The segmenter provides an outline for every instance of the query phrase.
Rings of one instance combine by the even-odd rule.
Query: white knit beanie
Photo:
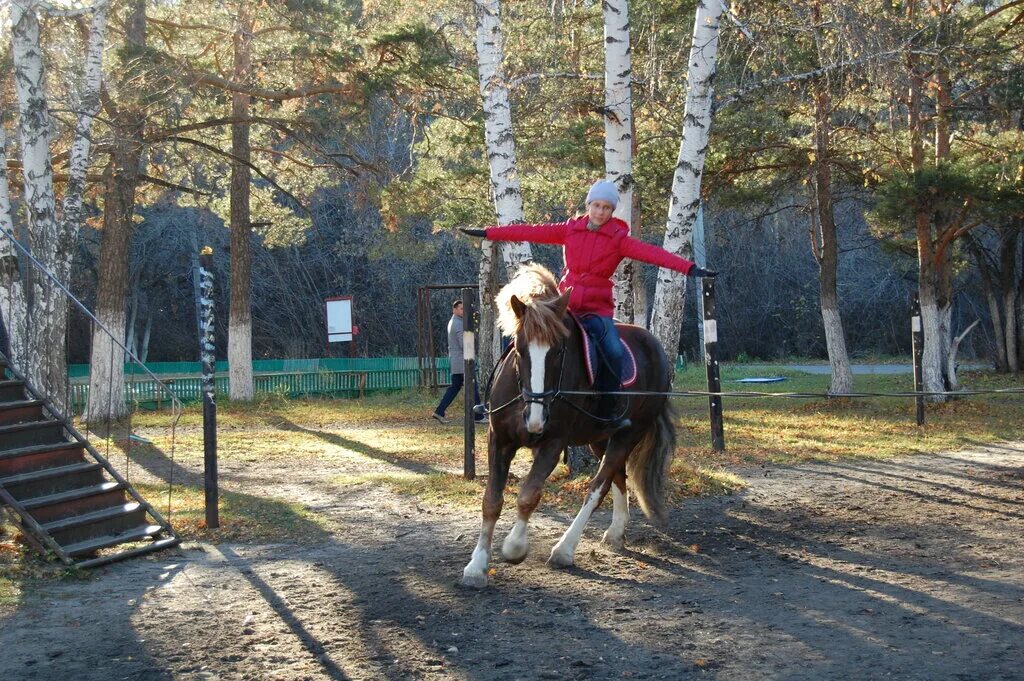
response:
[[[588,193],[586,199],[586,204],[590,204],[592,201],[599,200],[608,201],[613,207],[617,207],[619,197],[617,187],[613,182],[606,180],[599,180],[593,184]]]

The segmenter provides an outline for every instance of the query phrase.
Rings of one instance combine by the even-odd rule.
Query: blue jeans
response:
[[[597,343],[598,365],[595,380],[595,388],[600,391],[612,392],[618,390],[620,386],[624,352],[617,329],[611,318],[590,314],[582,317],[581,321],[591,338]]]
[[[446,411],[464,385],[464,373],[451,374],[451,385],[448,387],[436,409],[435,413],[443,417]],[[474,406],[480,404],[480,398],[476,384],[474,382]]]

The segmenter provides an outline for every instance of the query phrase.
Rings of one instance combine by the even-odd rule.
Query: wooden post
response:
[[[912,348],[914,383],[914,391],[920,393],[923,389],[923,348],[924,340],[919,299],[916,293],[912,302]],[[924,425],[925,419],[925,400],[923,395],[917,395],[915,399],[916,403],[916,422],[918,426]]]
[[[204,466],[205,516],[207,528],[219,528],[219,500],[217,458],[217,443],[215,389],[215,343],[212,248],[206,246],[200,253],[201,329],[200,345],[203,376],[202,382],[203,406]]]
[[[474,303],[475,293],[471,288],[462,288],[463,321],[464,389],[464,417],[465,421],[464,438],[464,477],[469,480],[475,479],[475,415],[473,409],[475,405],[476,384],[475,371],[475,330],[474,317],[475,307]]]
[[[717,324],[715,316],[714,278],[701,278],[702,297],[704,350],[708,391],[714,393],[721,392],[721,386],[719,365],[717,349]],[[725,451],[722,397],[713,394],[709,399],[709,406],[712,446],[715,451]]]

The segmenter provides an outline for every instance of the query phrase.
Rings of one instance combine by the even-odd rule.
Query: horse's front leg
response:
[[[469,587],[482,588],[486,586],[491,547],[494,529],[503,505],[503,495],[507,482],[510,466],[517,449],[515,445],[503,444],[498,446],[493,428],[489,434],[488,450],[489,454],[488,479],[482,505],[482,525],[480,535],[470,561],[464,569],[462,584]]]
[[[502,547],[502,555],[506,561],[515,564],[525,559],[529,548],[527,530],[529,519],[539,503],[545,481],[558,463],[560,453],[564,448],[564,442],[551,442],[534,449],[534,459],[530,470],[521,487],[518,499],[518,514],[516,522],[504,541]]]
[[[613,514],[611,524],[603,536],[602,541],[617,550],[621,550],[624,546],[625,529],[629,516],[629,505],[625,471],[621,470],[614,477],[611,489],[613,500]]]
[[[592,513],[600,504],[617,476],[623,472],[626,458],[640,439],[640,435],[625,431],[621,431],[610,440],[598,471],[591,481],[587,497],[577,516],[557,544],[553,547],[548,563],[555,567],[569,567],[573,565],[576,549]]]

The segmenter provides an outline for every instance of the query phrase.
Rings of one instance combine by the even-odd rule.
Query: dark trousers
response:
[[[464,385],[464,373],[451,374],[451,384],[444,393],[440,402],[434,412],[441,416],[445,416],[446,409],[448,408]],[[477,387],[474,381],[474,406],[480,404],[480,399]]]
[[[624,353],[617,328],[611,318],[591,314],[582,317],[581,321],[591,338],[597,343],[598,365],[595,380],[595,388],[600,391],[609,392],[618,391],[620,386]]]

